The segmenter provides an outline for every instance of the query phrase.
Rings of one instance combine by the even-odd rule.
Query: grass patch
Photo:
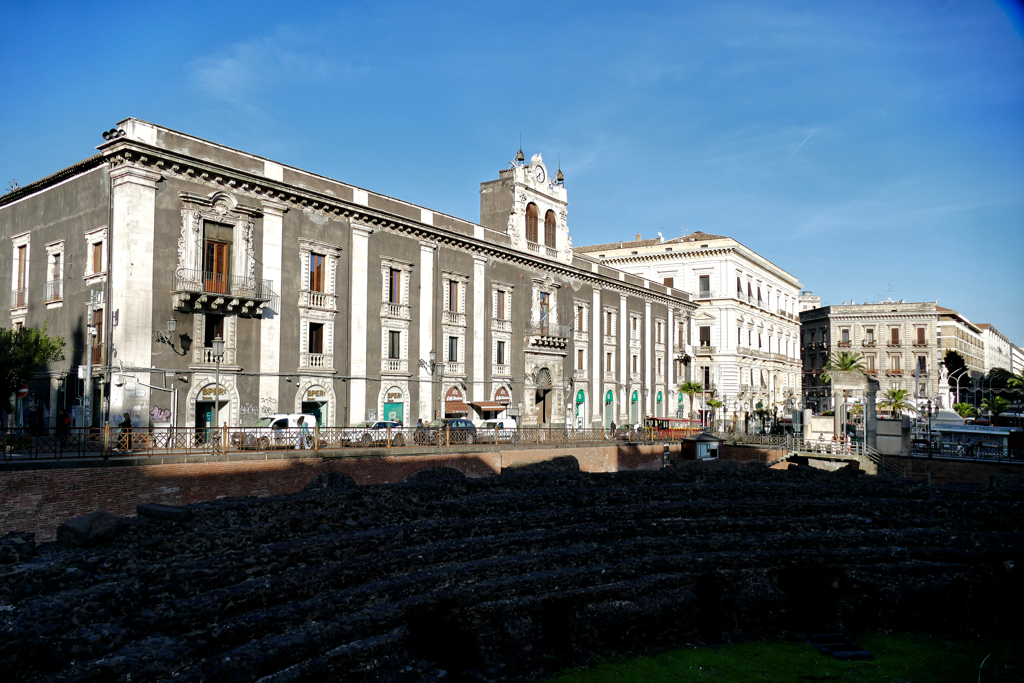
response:
[[[953,640],[930,634],[875,633],[865,633],[855,639],[876,657],[873,661],[842,662],[820,654],[807,642],[754,642],[711,648],[684,647],[658,654],[597,663],[593,667],[563,672],[548,683],[678,683],[684,681],[732,682],[767,681],[774,683],[806,683],[814,681],[847,681],[855,683],[974,683],[978,680],[979,666],[986,655],[990,655],[981,671],[981,682],[986,683],[1019,683],[1024,680],[1024,650],[1019,636],[997,639]]]

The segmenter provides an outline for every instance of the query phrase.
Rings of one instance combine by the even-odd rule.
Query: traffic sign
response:
[[[17,394],[18,398],[23,398],[27,396],[29,390],[28,385],[22,384],[18,387]]]

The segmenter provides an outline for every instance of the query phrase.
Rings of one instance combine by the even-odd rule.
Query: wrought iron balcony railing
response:
[[[62,280],[52,280],[45,283],[44,302],[48,303],[61,300],[63,292],[62,284]]]
[[[174,295],[174,306],[176,310],[236,314],[242,316],[260,317],[264,307],[276,297],[270,280],[262,280],[202,270],[180,268],[172,272],[172,291]]]
[[[27,306],[28,296],[28,288],[24,288],[11,290],[11,301],[10,308],[13,309],[25,307]]]

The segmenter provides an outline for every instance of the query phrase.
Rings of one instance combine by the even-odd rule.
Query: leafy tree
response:
[[[977,409],[969,403],[962,402],[954,405],[953,408],[962,418],[967,418],[976,417],[978,413]]]
[[[703,391],[703,384],[696,382],[686,382],[679,386],[680,391],[688,396],[690,400],[690,420],[694,419],[694,395]]]
[[[45,323],[42,329],[26,327],[15,329],[0,328],[0,400],[8,412],[14,409],[11,399],[18,386],[25,382],[38,368],[64,359],[65,340],[61,337],[51,337],[47,335],[47,327]]]
[[[1009,407],[1009,403],[1005,398],[998,396],[994,396],[982,401],[982,408],[990,413],[991,419],[994,421],[1002,413],[1007,411]]]
[[[820,382],[827,383],[831,381],[831,371],[864,371],[863,356],[855,352],[843,351],[838,353],[833,353],[830,357],[820,376]]]
[[[916,410],[909,400],[909,394],[905,389],[893,389],[885,390],[884,396],[879,405],[896,415],[900,415],[904,412]]]
[[[1024,372],[1023,370],[1020,374],[1011,375],[1007,380],[1007,385],[1010,387],[1020,388],[1024,388]]]

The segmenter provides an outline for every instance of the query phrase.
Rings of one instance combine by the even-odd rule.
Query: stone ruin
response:
[[[423,471],[402,484],[358,487],[340,472],[319,477],[301,494],[259,499],[236,499],[192,505],[186,511],[156,510],[115,524],[99,515],[104,534],[90,539],[88,524],[79,524],[73,542],[33,546],[31,539],[17,537],[0,570],[0,663],[8,681],[142,682],[255,681],[526,681],[590,659],[688,643],[711,644],[749,639],[797,637],[809,624],[825,620],[846,629],[944,630],[962,634],[1017,629],[1022,588],[1024,492],[1018,484],[996,486],[958,485],[939,487],[801,468],[778,472],[759,465],[713,462],[685,464],[677,471],[588,474],[571,469],[527,471],[473,481],[452,470]]]

